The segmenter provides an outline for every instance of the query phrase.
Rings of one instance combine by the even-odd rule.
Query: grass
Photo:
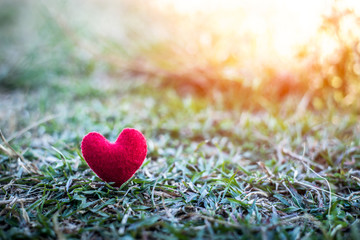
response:
[[[133,85],[103,89],[94,87],[82,88],[84,92],[70,91],[74,87],[54,88],[44,88],[26,93],[11,94],[3,98],[18,105],[17,112],[14,106],[8,107],[10,120],[0,123],[6,137],[13,135],[45,116],[54,114],[55,118],[38,125],[18,136],[9,143],[22,158],[9,154],[1,153],[0,186],[0,238],[7,239],[71,238],[102,239],[124,238],[165,239],[221,239],[240,238],[263,239],[296,239],[300,238],[319,239],[358,239],[360,227],[360,133],[357,115],[331,110],[320,112],[307,111],[301,115],[295,116],[293,111],[279,106],[263,111],[254,112],[238,109],[228,110],[194,97],[181,97],[172,89],[158,89],[144,82]],[[149,152],[144,164],[132,179],[120,188],[114,188],[100,180],[89,168],[80,153],[80,141],[88,131],[98,131],[111,140],[115,140],[119,132],[126,127],[135,127],[142,131],[148,140]]]
[[[99,60],[81,55],[82,51],[46,13],[36,15],[40,20],[31,23],[26,16],[20,21],[40,36],[24,36],[16,29],[16,16],[32,13],[19,6],[20,0],[0,9],[1,33],[0,58],[0,129],[3,137],[0,144],[0,239],[245,239],[360,239],[360,138],[359,109],[355,107],[343,108],[336,107],[333,101],[323,102],[323,108],[305,107],[306,98],[268,98],[259,92],[252,92],[218,80],[213,87],[208,84],[198,86],[185,78],[198,76],[169,75],[168,82],[159,80],[159,76],[117,71],[115,66],[110,66]],[[115,188],[99,179],[89,168],[81,155],[80,144],[83,136],[90,131],[98,131],[113,142],[121,130],[127,127],[137,128],[147,137],[148,155],[143,165],[132,178],[120,188]],[[23,48],[22,40],[32,43]],[[188,94],[196,92],[198,87],[203,94]]]

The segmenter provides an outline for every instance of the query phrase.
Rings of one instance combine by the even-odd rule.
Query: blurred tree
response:
[[[318,94],[324,97],[331,97],[337,104],[348,105],[355,103],[360,95],[360,18],[353,10],[334,5],[329,15],[324,16],[322,25],[318,32],[319,40],[316,47],[320,52],[314,52],[307,57],[312,58],[312,64],[308,65],[310,71],[316,71],[319,73],[318,78],[308,79],[316,86]]]

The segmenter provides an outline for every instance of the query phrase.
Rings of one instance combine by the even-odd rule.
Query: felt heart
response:
[[[81,148],[83,156],[90,168],[103,180],[107,182],[114,182],[114,186],[119,187],[134,175],[134,174],[141,166],[147,154],[147,149],[146,140],[142,133],[136,129],[126,128],[119,135],[117,139],[114,143],[109,142],[107,139],[97,132],[91,132],[84,137],[81,144]]]

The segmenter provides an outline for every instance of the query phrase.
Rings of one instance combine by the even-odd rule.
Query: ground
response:
[[[291,84],[292,71],[281,78],[275,76],[283,70],[281,64],[277,64],[278,69],[259,71],[259,77],[225,79],[221,73],[234,59],[229,58],[225,62],[207,61],[204,56],[182,48],[178,38],[172,36],[169,43],[148,41],[144,36],[156,14],[149,19],[126,13],[131,7],[116,13],[120,21],[109,27],[118,28],[129,23],[126,42],[113,41],[91,33],[87,28],[106,15],[102,7],[94,7],[104,15],[97,16],[82,8],[86,1],[74,1],[76,8],[59,1],[55,6],[44,1],[2,0],[0,6],[0,239],[262,239],[360,239],[360,102],[356,100],[360,94],[358,67],[359,52],[356,47],[344,48],[343,59],[332,66],[318,66],[316,61],[301,73],[298,82]],[[120,188],[116,188],[98,178],[85,162],[80,151],[81,140],[88,132],[97,131],[114,142],[121,130],[128,127],[137,128],[147,137],[148,153],[142,166],[131,179]],[[330,83],[338,72],[342,73],[342,87]],[[86,14],[89,21],[77,22],[72,19],[70,12],[75,16]],[[311,80],[326,76],[323,86],[312,86]],[[240,54],[239,59],[249,67],[257,64]],[[212,47],[205,47],[203,55],[212,56]],[[157,20],[166,23],[173,34],[173,21]],[[235,45],[248,48],[240,43],[230,41],[229,50]],[[180,39],[192,43],[189,33]],[[140,22],[138,31],[132,27]],[[197,36],[200,31],[190,31]]]
[[[0,239],[7,239],[112,239],[116,238],[133,239],[300,239],[360,239],[360,132],[359,117],[356,113],[333,109],[319,111],[298,109],[296,104],[277,103],[258,111],[238,108],[229,108],[212,103],[201,97],[180,95],[171,87],[160,88],[150,80],[116,78],[105,81],[64,80],[61,84],[47,84],[25,91],[21,89],[8,89],[1,92],[1,129],[5,139],[0,143],[6,151],[0,153]],[[144,163],[132,179],[120,188],[115,188],[103,182],[89,168],[81,155],[80,144],[83,136],[90,131],[98,131],[113,142],[121,130],[127,127],[134,127],[143,132],[148,142],[148,154]]]

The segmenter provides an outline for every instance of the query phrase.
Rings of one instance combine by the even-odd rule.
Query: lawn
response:
[[[357,115],[332,111],[315,112],[307,111],[297,118],[292,112],[285,109],[253,112],[239,109],[230,111],[194,97],[179,97],[173,89],[158,89],[141,82],[136,85],[108,89],[88,88],[87,92],[73,93],[74,86],[61,89],[43,88],[28,92],[19,91],[1,95],[1,109],[7,111],[2,123],[3,132],[8,141],[0,143],[12,154],[1,153],[1,231],[1,238],[45,238],[81,238],[85,239],[110,238],[178,239],[197,238],[204,239],[255,238],[312,238],[316,239],[349,238],[358,239],[360,226],[360,129]],[[81,155],[80,146],[81,139],[87,132],[98,131],[113,142],[121,130],[127,127],[134,127],[143,132],[148,142],[148,155],[143,165],[131,180],[119,188],[114,188],[100,180],[89,168]],[[10,150],[9,145],[17,152]]]
[[[322,109],[311,107],[306,95],[301,97],[269,98],[242,90],[232,95],[223,90],[210,89],[208,94],[198,94],[184,88],[179,89],[180,83],[168,84],[169,80],[150,75],[115,72],[107,63],[74,57],[74,47],[71,42],[62,41],[55,44],[60,50],[52,53],[27,51],[22,62],[11,65],[7,58],[0,59],[6,68],[8,64],[14,67],[0,78],[0,239],[238,239],[360,239],[360,111],[356,108],[344,108],[329,100]],[[142,166],[131,179],[118,189],[103,181],[89,168],[81,153],[81,140],[88,132],[97,131],[114,142],[121,130],[128,127],[140,130],[147,139],[148,153]],[[9,36],[2,36],[1,50],[16,46]],[[54,38],[45,43],[53,46]],[[12,18],[5,14],[2,19]]]

